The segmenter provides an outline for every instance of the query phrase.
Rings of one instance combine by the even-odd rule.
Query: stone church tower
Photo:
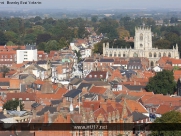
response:
[[[109,43],[103,43],[103,56],[110,57],[121,57],[125,58],[130,57],[144,57],[148,58],[150,62],[150,66],[155,66],[157,62],[160,58],[161,57],[166,56],[164,57],[169,57],[177,59],[179,59],[178,45],[176,44],[175,48],[173,45],[173,49],[163,49],[153,48],[152,45],[152,34],[151,29],[152,28],[143,26],[144,27],[136,27],[135,30],[134,45],[134,49],[130,48],[114,48],[109,45]]]
[[[135,32],[134,43],[134,49],[147,50],[152,49],[152,35],[151,28],[147,27],[142,27],[144,28],[140,27],[136,27],[138,28],[135,28]]]

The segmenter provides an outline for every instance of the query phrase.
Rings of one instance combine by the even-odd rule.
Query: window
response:
[[[39,55],[39,57],[42,57],[42,55]]]
[[[28,56],[26,55],[25,55],[23,56]]]
[[[26,98],[26,100],[29,100],[29,98]]]
[[[143,39],[143,34],[141,32],[140,37],[141,42]]]
[[[24,51],[24,53],[27,53],[27,51]]]
[[[22,98],[19,98],[19,100],[22,100]]]

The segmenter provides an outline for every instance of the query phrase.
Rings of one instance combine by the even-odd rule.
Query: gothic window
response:
[[[154,65],[154,62],[152,60],[151,62],[151,67],[155,66]]]
[[[161,53],[159,53],[159,57],[161,57]]]
[[[141,49],[143,46],[143,44],[140,44]]]
[[[123,57],[126,57],[125,53],[124,52]]]
[[[133,57],[138,57],[138,55],[139,54],[135,53],[134,52]]]
[[[121,57],[121,53],[120,54],[119,52],[118,57]]]
[[[171,53],[169,51],[168,56],[169,57],[171,57]]]
[[[108,56],[108,52],[106,52],[105,56]]]
[[[143,39],[143,34],[141,32],[140,37],[141,42]]]
[[[165,51],[163,55],[165,58],[166,54]]]
[[[117,55],[115,51],[114,53],[114,57],[118,56]]]
[[[154,53],[154,57],[157,57],[157,55],[158,54]]]
[[[112,53],[110,53],[109,56],[112,57]]]
[[[149,56],[150,57],[152,57],[152,53],[150,51]]]

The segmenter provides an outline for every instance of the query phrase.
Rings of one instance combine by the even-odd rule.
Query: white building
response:
[[[24,50],[16,50],[17,58],[17,64],[23,63],[25,61],[37,61],[37,50],[35,45],[26,45],[26,49]]]

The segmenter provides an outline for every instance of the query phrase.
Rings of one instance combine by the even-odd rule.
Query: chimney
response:
[[[33,119],[37,118],[36,117],[36,111],[37,110],[33,109]]]
[[[49,111],[48,111],[44,113],[44,123],[49,123],[48,121],[49,117],[48,119],[49,115]]]
[[[67,115],[67,123],[70,123],[71,121],[71,114],[69,112]]]
[[[65,107],[66,103],[66,97],[64,97],[63,100],[63,104]]]
[[[87,87],[83,87],[82,92],[82,94],[86,94],[88,92]]]
[[[3,111],[4,116],[5,115],[7,115],[7,110],[5,108]]]
[[[21,111],[20,108],[20,106],[18,106],[17,109],[17,111]]]
[[[100,105],[100,107],[104,109],[106,113],[107,111],[107,103],[105,102],[101,102]]]

